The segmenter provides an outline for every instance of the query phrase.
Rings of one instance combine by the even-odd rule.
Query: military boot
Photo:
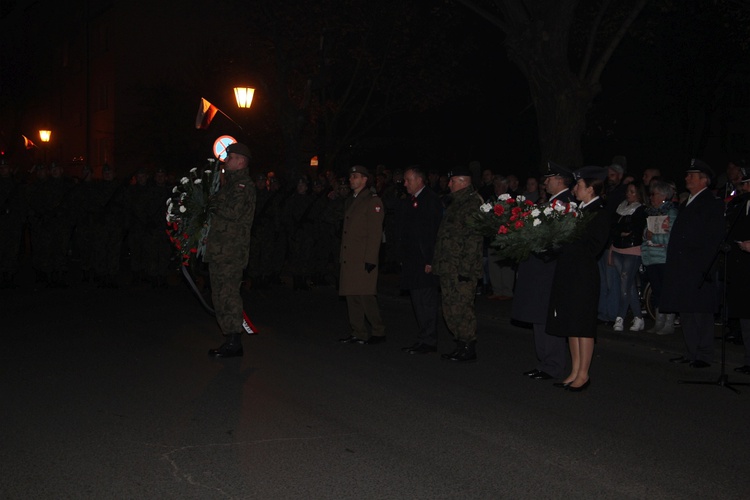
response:
[[[447,360],[451,359],[459,354],[464,347],[465,343],[461,341],[456,340],[455,343],[456,343],[456,347],[455,348],[452,352],[443,354],[442,353],[441,358]]]
[[[469,362],[476,361],[477,357],[476,358],[475,347],[476,341],[472,341],[468,342],[459,342],[459,349],[453,354],[448,357],[443,358],[452,361],[465,362]]]
[[[208,352],[209,356],[220,358],[236,357],[243,356],[243,350],[241,342],[242,334],[231,334],[226,336],[226,340],[222,345],[215,349],[210,349]]]

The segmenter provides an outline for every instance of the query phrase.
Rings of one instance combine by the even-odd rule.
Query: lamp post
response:
[[[255,89],[250,87],[235,87],[234,90],[236,100],[238,107],[247,109],[251,107]]]
[[[51,138],[51,130],[46,130],[40,129],[39,132],[40,139],[43,144],[43,160],[46,165],[46,156],[47,146]]]

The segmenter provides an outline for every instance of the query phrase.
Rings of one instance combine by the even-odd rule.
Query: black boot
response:
[[[456,347],[455,348],[452,352],[444,354],[441,355],[441,358],[446,360],[451,359],[455,356],[459,354],[463,348],[465,344],[464,342],[456,340],[455,343],[456,343]]]
[[[476,361],[475,345],[476,341],[471,341],[469,342],[459,342],[460,346],[456,353],[443,358],[452,361],[465,362],[469,362]]]
[[[220,358],[236,357],[243,356],[243,350],[241,342],[242,334],[231,334],[226,336],[225,342],[219,347],[215,349],[210,349],[208,352],[209,356]]]

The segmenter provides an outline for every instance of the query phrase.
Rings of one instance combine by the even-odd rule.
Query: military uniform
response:
[[[447,326],[457,343],[457,350],[444,358],[453,359],[465,350],[466,358],[457,360],[469,360],[474,358],[474,347],[477,325],[474,305],[476,282],[482,275],[482,250],[483,238],[477,231],[470,227],[469,221],[478,213],[483,201],[473,187],[469,186],[453,192],[450,196],[450,201],[439,228],[435,248],[434,262],[432,267],[433,273],[439,276],[442,296],[442,309]]]
[[[357,194],[346,199],[345,205],[340,258],[340,274],[339,295],[347,298],[350,325],[352,329],[352,337],[345,340],[374,343],[373,339],[384,339],[385,332],[376,298],[377,290],[378,270],[377,266],[382,234],[384,211],[382,203],[378,195],[366,187]],[[352,172],[369,176],[367,170],[362,167],[353,167]],[[371,337],[368,342],[366,320],[371,324]]]
[[[230,337],[222,347],[210,350],[208,354],[220,357],[242,355],[241,340],[243,317],[243,303],[240,291],[243,271],[248,261],[250,240],[256,200],[256,191],[246,167],[238,170],[225,169],[222,185],[211,201],[214,211],[211,218],[204,261],[209,263],[213,305],[216,312],[216,318],[223,335]],[[230,156],[234,153],[249,157],[247,148],[237,150],[238,142],[226,149]]]

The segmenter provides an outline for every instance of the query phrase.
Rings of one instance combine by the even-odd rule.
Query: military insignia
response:
[[[382,207],[378,206],[375,206],[375,211],[376,213],[380,213]]]
[[[415,209],[416,207],[417,209],[418,205],[417,201],[414,201],[412,205]]]

